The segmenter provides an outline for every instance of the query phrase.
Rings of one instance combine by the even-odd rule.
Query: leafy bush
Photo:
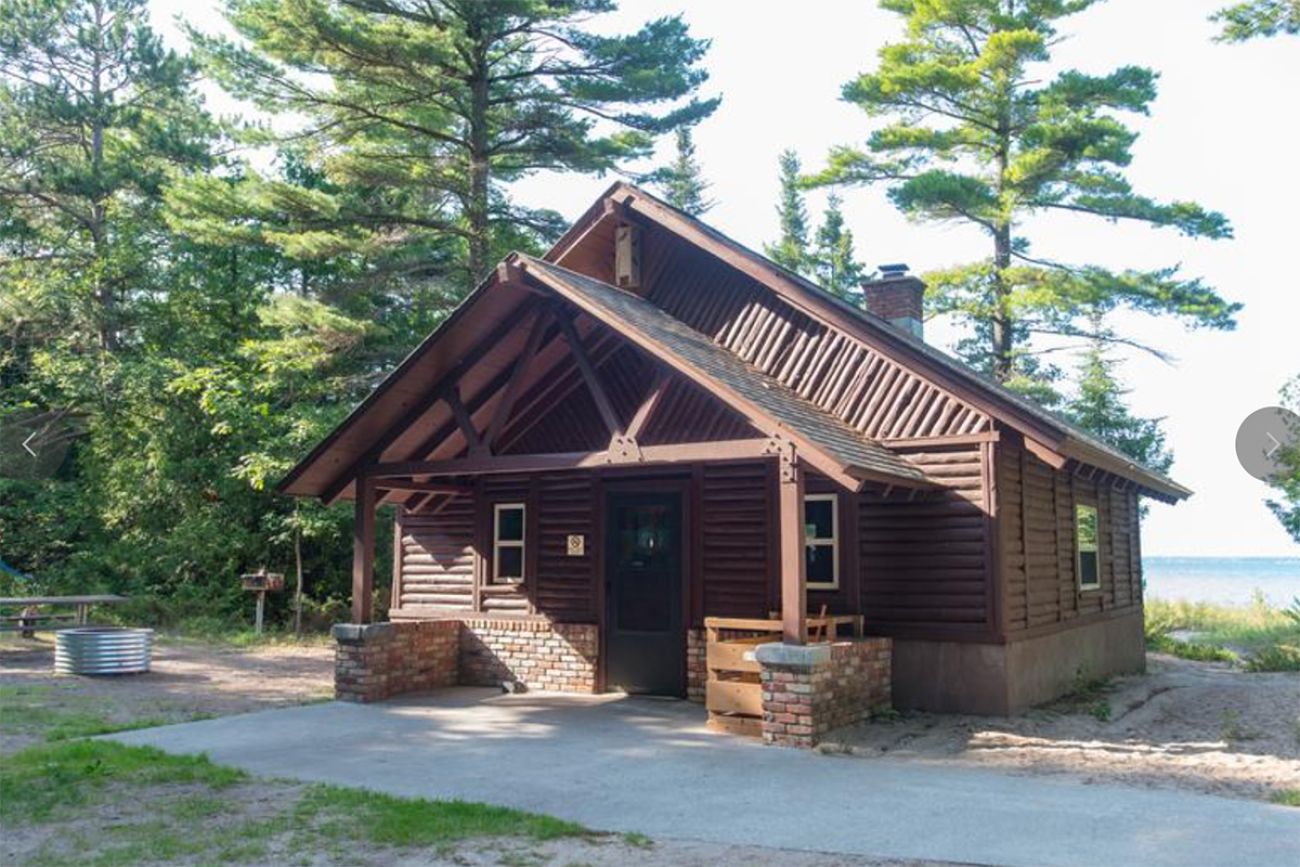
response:
[[[1183,641],[1168,635],[1160,635],[1148,639],[1147,646],[1151,650],[1190,660],[1216,662],[1235,662],[1239,658],[1232,651],[1217,644],[1203,643],[1199,641]]]
[[[1283,615],[1293,622],[1298,627],[1300,627],[1300,596],[1294,598],[1290,606],[1282,611]]]
[[[1277,644],[1259,649],[1246,659],[1246,669],[1253,672],[1293,672],[1300,671],[1300,646]]]
[[[1300,671],[1300,598],[1285,610],[1271,606],[1257,590],[1250,605],[1224,605],[1201,602],[1150,600],[1145,604],[1147,645],[1150,649],[1191,659],[1217,661],[1245,660],[1246,669],[1253,671]],[[1193,638],[1181,641],[1173,637],[1175,630],[1195,633]]]

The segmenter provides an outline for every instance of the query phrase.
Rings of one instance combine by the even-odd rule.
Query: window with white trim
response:
[[[525,578],[525,505],[521,503],[501,503],[494,506],[492,574],[494,583],[521,583]]]
[[[1079,590],[1083,591],[1100,589],[1098,542],[1098,510],[1094,505],[1077,504],[1075,508],[1076,528],[1076,566]]]
[[[807,588],[812,589],[838,589],[839,555],[837,540],[838,520],[838,498],[836,494],[811,494],[804,497],[805,554]]]

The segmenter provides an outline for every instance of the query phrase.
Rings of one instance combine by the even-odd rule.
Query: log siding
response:
[[[858,549],[862,607],[869,629],[889,634],[912,633],[936,628],[945,635],[986,637],[992,626],[990,610],[993,589],[988,578],[988,561],[992,542],[985,494],[986,482],[980,443],[949,446],[927,446],[907,452],[909,458],[951,487],[942,491],[914,497],[866,492],[859,497]]]
[[[824,410],[844,420],[867,437],[880,440],[967,435],[989,431],[993,424],[987,415],[848,334],[801,313],[768,288],[718,260],[701,253],[665,244],[655,248],[662,257],[648,297],[652,302]]]
[[[1055,471],[1012,439],[998,446],[999,543],[1002,554],[1001,574],[1006,635],[1015,637],[1106,616],[1119,616],[1141,609],[1142,597],[1139,539],[1140,505],[1135,491],[1097,482],[1071,467]],[[1100,589],[1080,590],[1078,584],[1075,533],[1075,505],[1094,505],[1098,511],[1098,554]]]

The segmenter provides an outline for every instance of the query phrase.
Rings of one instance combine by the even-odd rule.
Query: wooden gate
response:
[[[708,711],[707,727],[712,730],[746,736],[760,737],[763,713],[761,667],[753,655],[756,646],[781,640],[783,625],[779,617],[774,619],[707,617],[704,622],[706,633],[706,707]],[[828,616],[824,614],[806,621],[810,641],[835,640],[841,626],[851,627],[854,635],[861,637],[863,630],[862,615]]]

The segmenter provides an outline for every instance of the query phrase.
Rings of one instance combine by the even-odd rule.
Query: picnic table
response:
[[[23,609],[20,613],[0,615],[0,631],[18,629],[29,635],[37,627],[69,622],[79,626],[87,624],[90,606],[114,604],[126,601],[127,597],[114,594],[98,594],[94,595],[43,596],[21,597],[0,597],[0,609],[18,607]],[[32,613],[27,610],[42,606],[70,606],[74,609],[73,613]]]

